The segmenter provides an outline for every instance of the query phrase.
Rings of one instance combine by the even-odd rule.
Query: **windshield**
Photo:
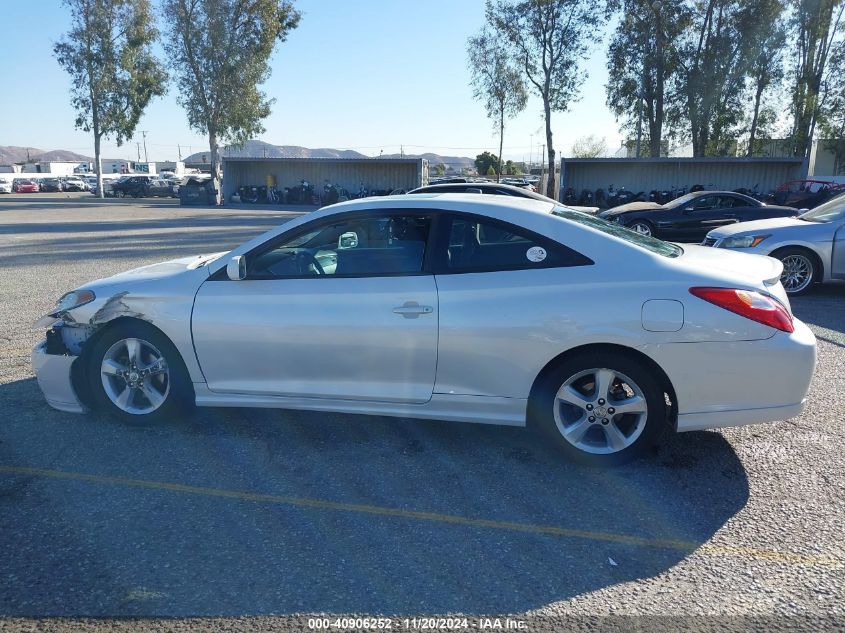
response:
[[[689,202],[693,201],[701,195],[696,192],[685,195],[671,201],[667,206],[671,205],[673,207],[681,206]]]
[[[832,199],[805,213],[799,216],[800,219],[807,221],[824,223],[833,222],[845,219],[845,195],[841,194]]]
[[[682,249],[677,245],[637,233],[629,229],[594,216],[557,205],[552,211],[553,215],[593,228],[665,257],[677,257],[683,253]]]

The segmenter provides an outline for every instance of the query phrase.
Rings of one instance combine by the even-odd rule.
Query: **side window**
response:
[[[693,206],[695,211],[711,210],[715,208],[717,203],[717,196],[704,196],[699,198],[695,201]]]
[[[508,224],[471,217],[455,217],[447,220],[448,243],[445,266],[450,272],[496,271],[586,265],[593,264],[591,260],[564,246]]]
[[[732,196],[721,196],[719,207],[728,209],[735,208],[740,208],[749,206],[747,202],[740,198],[736,198]]]
[[[423,215],[374,215],[333,221],[287,239],[269,249],[247,258],[248,279],[292,278],[327,276],[374,276],[421,273],[431,225],[431,217]]]

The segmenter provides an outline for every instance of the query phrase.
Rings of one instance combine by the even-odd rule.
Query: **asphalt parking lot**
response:
[[[794,311],[818,336],[819,363],[805,415],[788,422],[672,436],[651,458],[611,471],[596,471],[566,463],[542,442],[520,429],[345,415],[264,410],[200,410],[195,418],[152,427],[55,411],[45,404],[30,369],[29,351],[43,334],[29,327],[63,293],[91,279],[173,257],[225,250],[292,216],[287,210],[181,208],[171,201],[89,202],[66,197],[0,197],[0,619],[0,629],[57,628],[196,630],[301,629],[308,614],[467,615],[513,614],[532,630],[556,630],[582,623],[627,630],[650,621],[673,629],[744,628],[749,622],[766,629],[841,630],[845,621],[845,468],[845,285],[827,286],[793,302]],[[674,616],[668,619],[578,620],[586,616]]]

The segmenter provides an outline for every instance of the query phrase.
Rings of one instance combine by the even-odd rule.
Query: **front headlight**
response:
[[[91,302],[95,299],[95,295],[93,291],[89,290],[78,290],[64,294],[57,302],[57,308],[56,312],[62,312],[76,308]]]
[[[34,322],[32,327],[36,329],[41,329],[53,326],[59,319],[59,315],[67,311],[81,306],[91,302],[95,299],[95,295],[93,291],[89,290],[78,290],[67,293],[60,298],[57,302],[55,310],[41,317]]]
[[[769,235],[750,235],[748,236],[743,236],[729,237],[724,239],[719,246],[722,248],[753,248],[760,244],[764,240],[771,236]]]

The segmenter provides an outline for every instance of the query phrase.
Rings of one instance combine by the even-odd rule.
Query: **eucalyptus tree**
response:
[[[608,8],[605,3],[592,0],[486,0],[486,21],[505,52],[520,68],[530,89],[542,100],[550,177],[547,183],[546,195],[556,198],[555,179],[556,153],[554,147],[551,120],[551,112],[564,112],[578,96],[578,90],[588,74],[581,68],[592,43],[608,18]]]
[[[288,0],[164,0],[163,5],[168,31],[164,44],[178,88],[178,100],[185,110],[191,128],[208,137],[211,162],[211,172],[218,204],[221,200],[219,147],[222,142],[240,145],[264,131],[262,121],[270,114],[273,101],[258,88],[270,75],[269,59],[277,43],[285,41],[289,33],[298,26],[301,15]]]
[[[795,156],[808,158],[821,107],[820,98],[829,58],[840,31],[841,22],[845,3],[841,0],[790,0],[792,34],[794,43],[793,60],[792,112],[793,116],[792,137]]]
[[[527,102],[527,94],[521,73],[517,70],[497,44],[495,38],[489,30],[484,30],[480,33],[468,39],[467,47],[473,97],[483,103],[488,117],[493,120],[498,132],[499,140],[499,152],[497,156],[502,157],[505,120],[514,117],[525,109]],[[497,181],[501,180],[502,168],[502,160],[497,160]]]
[[[75,124],[77,128],[93,134],[98,196],[103,197],[101,158],[101,142],[103,138],[114,138],[119,146],[132,137],[145,108],[153,97],[163,95],[166,77],[152,54],[152,45],[157,36],[149,0],[63,0],[71,14],[71,28],[53,47],[54,56],[72,78],[71,102],[77,113]]]
[[[786,32],[781,16],[783,9],[782,0],[769,0],[768,4],[769,28],[757,30],[747,78],[750,92],[753,96],[751,103],[748,147],[745,155],[752,157],[757,151],[758,138],[761,130],[768,132],[767,128],[778,118],[775,108],[764,101],[764,96],[776,93],[784,77],[784,55]]]
[[[757,33],[772,26],[763,10],[772,0],[694,0],[690,5],[690,23],[684,34],[681,50],[681,89],[684,101],[684,113],[695,157],[729,152],[739,130],[744,110],[743,96],[747,76],[755,55],[755,44],[759,39]]]
[[[645,138],[648,144],[648,155],[659,158],[667,128],[676,128],[681,115],[678,92],[679,57],[677,42],[686,25],[687,12],[680,0],[622,0],[617,7],[625,19],[620,19],[615,29],[608,49],[607,64],[609,79],[606,87],[607,105],[622,124],[623,129],[640,137],[642,132],[642,119],[646,122]]]

